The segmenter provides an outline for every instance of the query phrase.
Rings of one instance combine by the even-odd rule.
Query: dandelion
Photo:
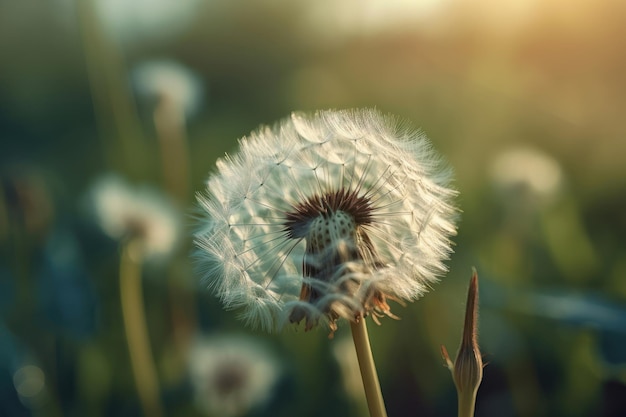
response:
[[[134,45],[144,43],[157,42],[175,38],[188,29],[196,16],[200,4],[200,0],[183,0],[175,2],[164,0],[142,0],[131,2],[120,0],[97,0],[94,5],[99,19],[109,37],[123,44]]]
[[[181,64],[171,60],[156,60],[144,62],[133,69],[131,79],[139,97],[153,105],[152,114],[161,154],[164,182],[169,194],[183,200],[189,197],[189,154],[186,136],[186,118],[191,116],[199,110],[203,97],[203,83],[199,76]]]
[[[495,157],[491,164],[490,173],[495,188],[501,192],[507,194],[508,199],[512,196],[520,195],[529,199],[541,201],[550,199],[559,193],[564,183],[564,177],[561,166],[555,159],[541,151],[527,147],[517,147],[502,152]],[[519,205],[519,197],[516,200]]]
[[[276,384],[282,373],[280,363],[266,345],[255,339],[242,335],[216,335],[197,338],[191,346],[189,361],[189,369],[196,405],[208,415],[235,417],[244,415],[256,408],[263,407],[271,397]]]
[[[142,265],[146,262],[154,262],[165,259],[174,251],[180,229],[178,217],[174,208],[163,196],[148,188],[133,189],[118,177],[112,175],[103,178],[94,185],[90,197],[99,222],[104,232],[111,237],[120,241],[121,247],[120,268],[119,277],[122,312],[132,367],[139,396],[145,415],[159,417],[164,414],[160,401],[158,377],[150,345],[145,313],[141,281]]]
[[[326,319],[333,331],[340,316],[352,321],[371,314],[375,320],[383,314],[394,318],[387,300],[410,301],[419,298],[446,268],[443,262],[451,251],[450,236],[455,233],[454,219],[456,211],[450,201],[457,193],[449,188],[450,172],[440,168],[441,163],[424,134],[395,126],[394,121],[373,110],[323,111],[311,116],[296,113],[273,128],[264,128],[241,140],[239,152],[217,161],[217,171],[207,181],[207,194],[198,197],[206,215],[196,236],[197,254],[207,283],[229,308],[243,308],[242,316],[249,324],[270,330],[287,321],[294,323],[304,322],[308,331],[321,319]]]
[[[180,238],[181,224],[180,218],[176,209],[168,199],[153,189],[145,187],[141,188],[133,188],[116,175],[110,174],[99,179],[93,186],[90,192],[90,201],[97,221],[105,234],[115,240],[124,241],[132,240],[137,242],[138,258],[147,262],[157,262],[168,258],[174,251]]]
[[[131,81],[139,96],[143,99],[154,102],[165,101],[169,102],[175,107],[183,111],[185,115],[190,116],[198,111],[203,100],[204,84],[201,79],[194,71],[175,61],[167,59],[144,61],[131,71]]]
[[[270,330],[286,322],[297,323],[303,322],[307,331],[325,319],[333,336],[339,318],[346,318],[350,323],[371,417],[386,415],[364,319],[368,315],[376,321],[383,316],[394,317],[387,300],[402,302],[418,299],[445,269],[444,261],[451,251],[450,236],[455,233],[455,209],[450,202],[456,193],[448,187],[450,172],[443,170],[425,135],[396,127],[392,120],[373,110],[321,111],[312,116],[297,113],[272,128],[264,128],[241,140],[239,152],[218,161],[217,170],[207,181],[207,194],[199,196],[199,201],[206,213],[201,229],[196,233],[197,254],[208,284],[228,308],[240,308],[247,323]]]

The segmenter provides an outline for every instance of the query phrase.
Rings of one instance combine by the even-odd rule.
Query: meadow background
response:
[[[245,333],[268,346],[281,361],[281,376],[267,402],[249,416],[363,416],[363,401],[346,389],[334,349],[350,333],[345,323],[331,341],[324,330],[267,334],[244,328],[199,282],[190,257],[194,202],[217,158],[236,148],[236,140],[262,124],[271,124],[295,110],[371,107],[397,115],[424,130],[454,169],[462,213],[449,272],[422,300],[393,310],[402,320],[383,319],[382,326],[370,326],[370,336],[389,416],[455,416],[456,391],[438,350],[442,343],[455,352],[461,336],[466,288],[474,265],[480,275],[480,344],[487,364],[478,397],[476,416],[626,416],[626,3],[618,0],[537,0],[501,2],[493,0],[298,1],[154,0],[128,1],[0,0],[0,416],[132,416],[141,414],[122,323],[118,286],[119,245],[101,232],[84,200],[94,182],[107,173],[116,173],[132,184],[149,184],[167,194],[161,152],[153,119],[154,101],[143,99],[133,80],[134,68],[155,58],[176,61],[196,74],[198,99],[186,115],[187,189],[175,197],[186,227],[182,242],[168,263],[144,271],[143,287],[151,343],[158,370],[162,403],[168,416],[207,416],[194,399],[187,347],[197,334]],[[514,159],[501,156],[522,149]]]

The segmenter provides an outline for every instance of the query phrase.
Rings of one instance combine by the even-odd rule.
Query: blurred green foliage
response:
[[[620,2],[532,2],[519,16],[500,3],[448,1],[425,18],[413,10],[394,15],[349,0],[344,7],[272,0],[246,3],[220,1],[182,2],[180,7],[194,7],[192,13],[159,12],[165,1],[139,2],[155,19],[146,23],[130,11],[125,36],[113,34],[96,1],[0,1],[0,159],[2,180],[0,198],[0,416],[79,416],[136,415],[140,413],[121,317],[118,282],[119,247],[99,231],[85,206],[85,196],[95,178],[112,171],[135,183],[148,183],[167,192],[151,104],[139,101],[129,81],[133,67],[148,59],[165,57],[186,65],[204,80],[203,104],[187,122],[189,189],[200,191],[217,158],[236,147],[236,139],[295,110],[373,106],[419,125],[455,170],[462,214],[449,274],[423,300],[393,311],[402,318],[369,329],[389,415],[443,416],[456,414],[455,388],[439,354],[439,345],[457,346],[461,333],[466,288],[473,265],[481,278],[480,339],[486,365],[476,416],[626,416],[626,129],[622,120],[626,102],[626,6]],[[190,258],[194,200],[190,191],[179,202],[189,225],[184,245],[166,266],[143,271],[148,328],[161,382],[161,397],[168,416],[203,415],[194,405],[186,361],[186,337],[197,332],[246,331],[272,345],[288,369],[268,405],[252,416],[358,416],[363,406],[344,391],[339,369],[324,331],[263,334],[246,329],[199,284]],[[522,180],[503,188],[490,169],[501,151],[521,146],[536,149],[551,158],[561,175],[558,187],[543,196]],[[341,326],[336,338],[348,337],[346,326]]]

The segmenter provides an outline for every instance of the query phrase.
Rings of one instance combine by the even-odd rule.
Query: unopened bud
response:
[[[468,294],[462,340],[457,355],[456,359],[453,364],[444,346],[441,347],[443,357],[452,374],[455,385],[457,389],[459,409],[459,417],[470,417],[474,415],[475,400],[478,388],[482,380],[483,370],[483,363],[477,340],[478,302],[478,278],[476,270],[474,270],[470,283]]]

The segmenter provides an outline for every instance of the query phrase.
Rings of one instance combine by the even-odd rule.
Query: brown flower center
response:
[[[287,214],[284,229],[289,238],[306,240],[305,257],[303,261],[303,272],[304,280],[299,299],[314,306],[328,317],[332,334],[336,328],[336,320],[341,316],[351,320],[356,320],[373,310],[389,311],[389,307],[386,303],[384,294],[372,287],[362,290],[360,277],[369,274],[382,265],[371,241],[366,232],[366,227],[373,222],[373,208],[369,197],[365,195],[359,196],[357,191],[342,190],[314,196],[296,206]],[[290,312],[290,321],[295,324],[306,318],[305,330],[310,330],[317,322],[320,315],[313,312],[317,309],[307,309],[302,306],[297,306]]]

